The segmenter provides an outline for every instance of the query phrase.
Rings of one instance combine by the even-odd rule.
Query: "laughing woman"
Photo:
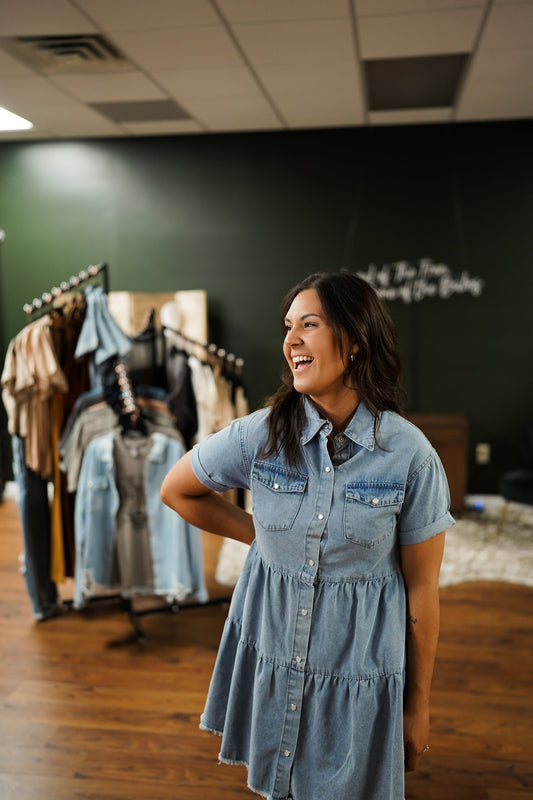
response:
[[[414,769],[429,743],[429,696],[439,628],[438,579],[446,530],[452,523],[446,479],[438,456],[423,434],[399,414],[399,361],[393,324],[374,290],[354,273],[314,273],[289,292],[283,304],[284,354],[287,364],[285,383],[265,408],[239,420],[195,447],[172,468],[161,487],[161,499],[198,528],[252,544],[233,597],[200,725],[222,736],[220,761],[248,765],[248,787],[271,800],[404,800],[404,771]],[[235,486],[252,490],[253,516],[226,501],[219,493]]]

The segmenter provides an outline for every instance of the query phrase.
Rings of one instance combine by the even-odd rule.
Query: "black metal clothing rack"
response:
[[[240,375],[244,365],[244,360],[238,357],[213,343],[201,342],[190,337],[179,330],[167,325],[163,325],[161,329],[170,331],[188,344],[201,348],[206,351],[206,356],[210,356],[217,359],[237,375]]]
[[[97,279],[101,282],[104,291],[107,295],[109,291],[109,272],[107,263],[103,263],[98,265],[91,265],[86,270],[81,270],[77,276],[71,276],[68,281],[63,281],[58,287],[54,287],[47,292],[44,292],[40,298],[34,298],[31,302],[24,305],[23,309],[26,314],[32,321],[42,316],[52,310],[57,299],[63,294],[82,289],[87,284],[93,282]]]
[[[78,290],[82,290],[85,285],[98,281],[107,295],[109,291],[109,270],[107,262],[96,265],[92,265],[66,281],[23,306],[28,322],[34,321],[52,310],[60,296]],[[112,593],[93,596],[89,602],[102,603],[119,600],[122,611],[128,615],[134,630],[136,639],[141,642],[146,638],[139,621],[140,616],[157,613],[176,613],[183,610],[216,605],[225,605],[230,602],[231,596],[217,598],[203,602],[172,602],[135,610],[132,602],[133,598],[119,594]],[[123,359],[115,361],[115,370],[119,399],[119,415],[123,421],[127,419],[132,428],[142,424],[140,409],[136,402],[135,390],[129,372],[129,368]],[[179,331],[168,328],[189,344],[204,348],[208,356],[215,357],[238,377],[245,362],[213,344],[198,342]],[[66,609],[74,610],[73,600],[62,600],[62,606]],[[148,322],[153,324],[153,318]]]

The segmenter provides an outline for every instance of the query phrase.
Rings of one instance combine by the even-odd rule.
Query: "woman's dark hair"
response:
[[[355,386],[358,396],[365,404],[374,418],[376,432],[379,425],[379,413],[385,410],[401,413],[400,398],[402,391],[400,383],[400,361],[394,324],[376,292],[365,280],[352,273],[344,272],[323,272],[310,275],[288,292],[282,303],[282,326],[285,334],[284,322],[289,309],[297,295],[304,290],[313,289],[317,292],[326,319],[333,331],[342,360],[346,362],[345,383],[349,386]],[[262,455],[266,457],[283,452],[289,464],[297,465],[301,459],[300,441],[305,420],[302,395],[294,389],[291,370],[286,364],[282,374],[283,386],[265,403],[271,409],[268,418],[268,438]],[[356,341],[359,348],[354,360],[345,357],[345,341]]]

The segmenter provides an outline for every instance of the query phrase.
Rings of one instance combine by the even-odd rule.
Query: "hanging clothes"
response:
[[[91,388],[102,388],[113,381],[113,359],[124,356],[131,350],[132,344],[131,338],[123,332],[109,311],[107,303],[107,296],[101,286],[90,287],[85,288],[86,310],[85,319],[80,333],[75,352],[75,357],[79,359],[88,354],[91,358],[90,365]]]
[[[47,485],[54,471],[53,456],[53,435],[58,423],[58,407],[53,401],[56,395],[68,392],[68,383],[57,358],[50,330],[51,317],[47,315],[26,326],[9,344],[1,379],[3,400],[8,416],[8,430],[12,437],[13,467],[18,490],[18,500],[24,546],[24,558],[23,573],[36,619],[46,619],[57,611],[57,588],[51,576],[52,559],[50,516]]]
[[[28,467],[41,476],[46,478],[52,474],[51,431],[53,418],[51,400],[57,392],[68,392],[68,383],[57,358],[51,334],[51,316],[45,315],[40,319],[25,326],[9,345],[1,380],[3,390],[2,396],[8,415],[8,429],[11,434],[20,436],[26,440],[25,457]]]
[[[27,324],[9,345],[1,378],[2,392],[13,442],[13,467],[18,489],[24,548],[24,575],[35,618],[46,619],[59,611],[57,586],[70,576],[74,577],[75,605],[81,608],[102,587],[125,595],[156,594],[170,601],[207,601],[200,533],[160,503],[159,488],[165,474],[192,444],[226,425],[242,408],[230,365],[203,346],[185,347],[183,338],[154,327],[154,315],[139,334],[126,335],[109,311],[106,292],[102,286],[80,285],[94,280],[100,268],[91,268],[60,290],[54,290],[25,309],[30,314],[46,312],[38,319]],[[129,427],[117,399],[117,381],[114,368],[117,357],[128,363],[135,378],[135,407],[139,425]]]
[[[77,490],[81,467],[87,448],[92,440],[115,429],[119,422],[120,410],[109,403],[109,389],[106,394],[97,390],[92,390],[85,395],[81,396],[68,419],[58,445],[61,470],[65,473],[68,492],[73,493]],[[149,433],[160,432],[184,444],[183,436],[176,426],[176,422],[167,404],[165,390],[157,387],[137,387],[136,401],[141,409],[144,423]]]
[[[200,533],[163,504],[158,494],[164,477],[173,465],[185,452],[183,445],[176,440],[159,433],[152,433],[142,445],[134,439],[122,439],[119,430],[96,438],[88,446],[82,465],[76,498],[75,524],[76,540],[75,604],[79,609],[101,588],[116,588],[126,594],[152,593],[163,596],[169,601],[189,599],[205,602],[208,598],[205,586]],[[130,576],[140,574],[138,565],[132,564],[131,543],[136,528],[143,529],[143,551],[149,548],[154,584],[123,587],[121,571]],[[127,463],[129,478],[143,490],[133,493],[125,488],[123,479],[117,480],[117,468]]]

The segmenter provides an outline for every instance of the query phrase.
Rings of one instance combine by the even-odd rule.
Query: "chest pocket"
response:
[[[344,517],[344,527],[345,537],[355,543],[368,548],[376,546],[394,532],[397,516],[400,512],[404,497],[405,486],[401,483],[378,481],[349,482],[346,487],[346,495]]]
[[[86,487],[88,505],[87,507],[91,509],[91,513],[100,513],[108,501],[109,489],[109,479],[104,475],[96,475],[87,480]]]
[[[308,479],[296,471],[287,469],[277,464],[259,461],[254,464],[252,472],[252,488],[253,510],[254,516],[265,530],[290,530],[301,506]]]

